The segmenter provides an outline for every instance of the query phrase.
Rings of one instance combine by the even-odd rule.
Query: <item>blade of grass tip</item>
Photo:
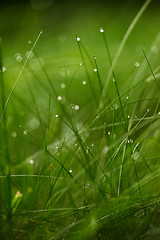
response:
[[[116,79],[114,70],[111,57],[110,52],[107,41],[104,31],[103,27],[102,29],[101,27],[100,32],[102,33],[105,45],[107,52],[107,53],[109,60],[110,65],[112,72],[113,82],[115,85],[115,86],[117,93],[118,97],[122,112],[123,119],[125,124],[126,131],[128,131],[128,125],[127,121],[125,117],[124,108],[122,103],[120,94],[118,86]],[[101,102],[100,103],[101,105]]]
[[[150,70],[153,77],[160,91],[160,86],[156,78],[151,66],[145,52],[143,48],[142,49],[143,53],[145,58]]]
[[[6,124],[6,112],[4,111],[5,107],[5,89],[3,77],[3,72],[2,53],[2,41],[0,37],[0,80],[1,92],[2,110],[4,112],[3,114],[3,118],[1,121],[3,120],[3,124],[1,127],[3,137],[2,154],[3,161],[2,164],[2,174],[6,176],[6,177],[3,181],[3,190],[2,197],[4,192],[4,198],[6,210],[6,218],[8,222],[7,224],[9,228],[8,231],[10,231],[6,234],[11,237],[12,233],[11,219],[12,218],[11,199],[11,193],[12,195],[11,188],[11,182],[10,173],[11,163],[9,146],[8,141],[8,136]]]
[[[4,114],[11,98],[13,93],[20,78],[29,59],[39,39],[42,34],[43,31],[41,30],[36,39],[26,59],[20,72],[15,82],[14,83],[14,84],[11,90],[6,102],[2,113],[0,119],[0,124],[1,124]]]
[[[113,67],[114,69],[122,52],[126,43],[134,28],[137,23],[142,15],[143,15],[144,12],[147,8],[152,0],[147,0],[143,5],[136,15],[132,22],[131,23],[124,36],[120,44],[115,56],[113,60]],[[110,68],[110,70],[108,74],[107,78],[105,82],[104,91],[103,89],[103,94],[102,98],[104,98],[108,84],[112,74],[112,68]]]
[[[80,53],[82,60],[85,70],[88,81],[91,89],[92,94],[97,106],[98,106],[98,103],[96,95],[93,87],[92,84],[88,71],[84,57],[81,47],[80,40],[80,38],[76,36],[76,39]]]

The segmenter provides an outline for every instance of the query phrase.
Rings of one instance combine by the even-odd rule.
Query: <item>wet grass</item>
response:
[[[97,40],[92,42],[90,38],[85,45],[85,38],[77,34],[73,46],[74,52],[72,60],[60,65],[58,56],[54,57],[52,64],[48,67],[48,58],[40,52],[44,32],[40,31],[34,41],[29,43],[29,50],[26,57],[16,53],[16,70],[13,70],[13,76],[19,71],[15,80],[10,81],[11,74],[4,68],[6,60],[5,48],[0,40],[0,67],[1,101],[0,126],[1,149],[0,156],[1,160],[0,193],[1,239],[102,239],[159,239],[159,157],[159,141],[160,137],[159,124],[160,113],[159,82],[159,33],[155,39],[151,37],[149,41],[153,43],[148,47],[142,46],[135,62],[136,53],[128,59],[129,55],[124,56],[125,49],[135,49],[134,42],[138,41],[138,34],[134,34],[135,29],[151,1],[146,1],[138,11],[126,30],[116,50],[112,52],[113,46],[105,28],[100,27]],[[136,40],[127,45],[130,37]],[[95,41],[102,43],[100,47]],[[94,50],[94,55],[89,54]],[[52,44],[48,47],[52,49]]]

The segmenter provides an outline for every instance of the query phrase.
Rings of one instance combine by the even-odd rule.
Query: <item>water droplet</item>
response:
[[[115,78],[113,78],[113,82],[115,82]]]
[[[61,98],[63,97],[59,96],[56,98],[60,101],[63,99]]]
[[[119,109],[118,108],[118,104],[116,102],[115,104],[115,110]]]
[[[58,114],[54,115],[57,117],[55,118],[58,118]]]
[[[95,59],[96,59],[96,56],[92,57]]]
[[[5,72],[6,71],[6,67],[2,67],[2,72]]]
[[[151,51],[153,54],[157,54],[159,50],[157,46],[153,46],[151,49]]]
[[[78,36],[76,39],[79,43],[80,39]]]
[[[77,143],[75,143],[75,148],[77,145]]]
[[[15,56],[17,62],[21,62],[23,59],[20,53],[16,53]]]
[[[108,133],[109,136],[111,134],[109,130]]]
[[[95,144],[91,144],[92,148],[94,145]]]
[[[86,85],[86,81],[83,81],[82,84],[85,85]]]
[[[11,134],[13,138],[16,138],[17,137],[17,133],[15,132],[14,132]]]
[[[27,51],[25,54],[26,58],[27,58],[31,59],[34,55],[34,53],[30,51]]]
[[[97,69],[95,67],[94,72],[97,72]]]
[[[126,99],[128,100],[129,98],[127,95]]]
[[[82,63],[80,63],[80,66],[82,66]]]
[[[160,115],[160,112],[158,112],[158,115]]]
[[[109,150],[109,147],[107,146],[105,146],[102,151],[102,154],[105,155],[106,155]]]
[[[30,162],[31,166],[32,165],[34,164],[34,160],[31,159]]]
[[[127,118],[129,119],[130,117],[128,114]]]
[[[57,149],[60,147],[56,146],[56,150]]]
[[[28,133],[25,129],[23,132],[24,135],[27,135]]]
[[[40,123],[38,119],[34,118],[30,120],[29,125],[31,129],[37,129],[39,127]]]
[[[65,84],[63,82],[61,85],[61,88],[65,89],[63,88],[65,88]]]
[[[72,173],[72,169],[71,170],[70,168],[69,173]]]
[[[79,110],[79,106],[77,104],[75,107],[75,110]]]
[[[136,160],[140,157],[140,153],[139,152],[135,152],[132,156],[133,159]]]
[[[140,63],[139,62],[135,62],[135,66],[138,67],[140,66]]]
[[[101,26],[100,31],[102,34],[104,31],[104,30]]]

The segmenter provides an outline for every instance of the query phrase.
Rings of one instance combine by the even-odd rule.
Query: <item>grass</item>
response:
[[[49,60],[41,55],[40,47],[44,40],[42,31],[36,36],[34,42],[29,42],[30,49],[25,58],[21,54],[16,55],[17,64],[13,73],[18,73],[14,81],[10,82],[11,74],[5,69],[6,55],[2,40],[0,40],[0,78],[1,88],[0,137],[1,141],[0,148],[1,165],[0,172],[0,201],[1,205],[0,212],[1,219],[0,228],[1,239],[87,239],[108,240],[125,239],[159,239],[160,235],[159,230],[159,181],[160,177],[159,162],[159,141],[160,137],[159,124],[160,113],[159,82],[159,34],[154,38],[149,39],[153,42],[149,47],[141,46],[139,55],[127,55],[125,49],[135,49],[134,45],[140,35],[136,33],[136,28],[145,11],[149,8],[151,0],[145,2],[128,26],[116,51],[114,50],[106,28],[101,28],[98,36],[99,40],[85,42],[85,38],[77,34],[71,54],[76,54],[72,61],[58,66],[59,58],[54,58],[52,68],[48,67]],[[89,45],[94,45],[94,55],[90,54],[93,50]],[[101,42],[101,47],[97,47],[96,41]],[[130,40],[130,46],[126,46]]]

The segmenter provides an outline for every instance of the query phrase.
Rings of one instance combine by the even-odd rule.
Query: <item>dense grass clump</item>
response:
[[[94,239],[99,240],[106,239],[110,240],[125,239],[159,239],[159,206],[159,187],[160,173],[159,166],[160,132],[159,128],[160,108],[159,56],[158,51],[160,38],[159,33],[150,48],[141,47],[141,52],[131,68],[128,68],[128,57],[121,57],[124,51],[126,43],[143,13],[151,2],[148,0],[140,9],[131,23],[114,55],[110,50],[108,38],[105,28],[100,28],[99,36],[103,50],[100,57],[92,56],[81,38],[76,34],[78,63],[66,65],[62,67],[56,66],[55,61],[51,69],[47,67],[38,50],[43,34],[42,30],[34,42],[29,41],[30,48],[25,58],[19,53],[15,55],[19,69],[18,76],[13,84],[9,81],[11,76],[7,78],[3,61],[3,44],[0,39],[0,84],[1,94],[0,137],[1,141],[0,148],[0,188],[1,218],[0,239],[74,239]],[[94,50],[96,54],[96,45]]]

